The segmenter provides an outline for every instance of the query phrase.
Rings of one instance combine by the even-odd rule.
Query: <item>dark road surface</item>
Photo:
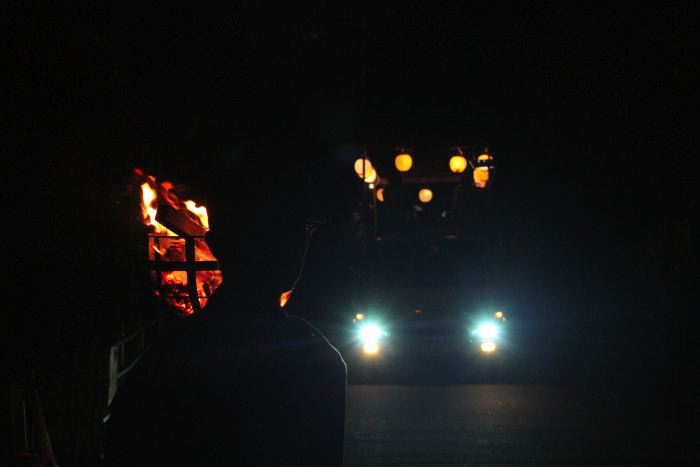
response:
[[[624,394],[590,389],[586,390],[551,386],[495,385],[411,386],[370,385],[350,385],[348,389],[345,453],[346,465],[640,465],[690,465],[689,459],[698,457],[689,453],[689,445],[672,413],[666,413],[663,402]]]

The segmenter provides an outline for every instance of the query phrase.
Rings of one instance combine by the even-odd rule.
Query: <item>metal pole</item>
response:
[[[377,238],[378,232],[378,227],[377,196],[376,191],[377,189],[375,184],[375,188],[371,190],[372,195],[373,217],[373,232],[374,240],[378,239]]]

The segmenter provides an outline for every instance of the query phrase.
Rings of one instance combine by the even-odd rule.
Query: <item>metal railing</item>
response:
[[[118,389],[119,380],[125,376],[130,370],[134,368],[143,355],[151,346],[160,333],[166,320],[166,316],[161,316],[150,321],[141,326],[137,329],[119,340],[110,347],[109,358],[109,374],[107,404],[109,406],[114,398]]]
[[[9,431],[10,445],[10,467],[57,467],[54,451],[47,424],[46,417],[51,421],[51,407],[45,412],[40,401],[40,390],[45,395],[52,390],[53,384],[48,385],[44,381],[40,386],[36,371],[31,368],[8,385],[9,392],[8,396],[10,421]],[[92,381],[102,387],[107,386],[106,397],[98,395],[92,407],[95,423],[102,424],[109,419],[109,408],[123,379],[135,366],[162,333],[166,322],[170,322],[165,315],[137,325],[136,329],[125,335],[108,347],[101,347],[100,363]],[[65,433],[58,433],[58,440],[65,438]],[[0,460],[0,466],[5,464]]]

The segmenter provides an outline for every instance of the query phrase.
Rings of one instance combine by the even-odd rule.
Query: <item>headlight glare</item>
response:
[[[481,339],[485,339],[490,340],[495,338],[498,334],[498,327],[493,323],[483,323],[477,328],[476,333]]]
[[[379,351],[379,341],[381,336],[385,334],[379,326],[373,323],[367,323],[360,328],[359,335],[364,353],[371,355],[376,355]]]
[[[360,336],[363,341],[375,341],[379,339],[382,334],[381,328],[375,324],[367,324],[362,326],[360,330]]]

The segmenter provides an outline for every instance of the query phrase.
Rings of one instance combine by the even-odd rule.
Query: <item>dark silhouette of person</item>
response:
[[[303,318],[288,315],[279,308],[279,296],[295,279],[309,234],[302,209],[298,209],[294,186],[286,185],[287,176],[273,171],[256,185],[256,196],[237,201],[224,181],[212,174],[208,201],[212,229],[206,238],[223,269],[223,282],[203,310],[190,317],[181,319],[146,353],[138,364],[127,376],[112,405],[106,435],[105,464],[110,466],[167,465],[342,465],[346,372],[342,357],[321,332]]]

